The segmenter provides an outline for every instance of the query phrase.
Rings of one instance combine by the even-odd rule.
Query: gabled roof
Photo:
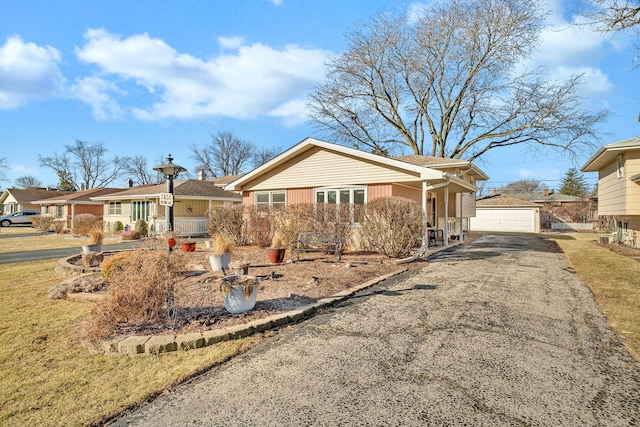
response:
[[[337,153],[370,162],[378,165],[414,173],[418,176],[420,180],[427,180],[432,184],[443,182],[450,178],[452,182],[463,187],[471,185],[456,177],[448,176],[445,172],[423,165],[378,155],[331,143],[311,138],[306,138],[300,142],[259,167],[228,184],[225,189],[232,191],[237,191],[242,190],[243,185],[272,170],[307,151],[317,147]],[[470,162],[459,161],[466,166],[468,166]]]
[[[584,172],[597,172],[617,158],[617,156],[626,151],[633,150],[640,150],[640,137],[636,137],[629,139],[618,142],[606,145],[602,147],[579,169]]]
[[[540,203],[551,202],[572,202],[583,201],[584,198],[553,192],[549,192],[547,195],[543,192],[522,192],[518,193],[507,193],[509,197],[513,198],[527,201]]]
[[[487,207],[540,207],[539,204],[503,195],[494,195],[481,198],[476,200],[476,208]]]
[[[394,159],[420,166],[423,166],[439,170],[444,169],[457,168],[463,170],[467,170],[471,171],[473,176],[478,180],[487,180],[490,178],[486,174],[474,165],[468,160],[457,159],[418,155],[408,155],[404,156],[395,156]]]
[[[194,180],[183,180],[174,183],[173,193],[175,198],[180,199],[212,199],[238,201],[241,199],[241,195],[223,190],[212,181]],[[161,193],[166,193],[166,184],[160,184],[158,185],[148,185],[135,187],[107,195],[95,197],[91,200],[122,200],[136,198],[159,198]]]
[[[5,190],[0,198],[0,201],[4,201],[8,196],[10,194],[14,197],[19,204],[32,203],[36,200],[38,200],[58,195],[62,193],[67,194],[70,192],[62,192],[58,190],[50,190],[42,188],[33,188],[23,189],[13,188],[9,188]]]
[[[98,204],[102,202],[96,202],[91,200],[91,197],[95,197],[118,192],[125,190],[121,188],[93,188],[79,191],[68,192],[64,192],[49,198],[34,201],[33,203],[42,204],[80,203],[91,204]]]

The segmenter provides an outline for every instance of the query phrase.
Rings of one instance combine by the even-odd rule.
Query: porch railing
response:
[[[174,232],[179,235],[198,235],[207,234],[207,232],[204,219],[174,219]],[[150,229],[154,234],[164,234],[166,231],[166,220],[156,220],[152,222]]]

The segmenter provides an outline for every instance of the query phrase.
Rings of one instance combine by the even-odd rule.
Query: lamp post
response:
[[[154,167],[153,169],[163,174],[166,179],[167,185],[167,193],[169,196],[169,201],[165,205],[165,220],[167,231],[168,233],[174,230],[173,200],[173,182],[180,172],[186,171],[186,169],[173,163],[173,159],[170,154],[166,158],[167,163]],[[171,247],[169,247],[169,251],[171,251]]]

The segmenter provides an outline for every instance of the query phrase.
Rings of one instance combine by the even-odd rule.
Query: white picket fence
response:
[[[204,219],[174,219],[174,232],[178,235],[186,235],[191,236],[207,234],[207,232]],[[165,220],[155,220],[150,225],[151,231],[156,234],[164,234],[166,231],[166,224]]]

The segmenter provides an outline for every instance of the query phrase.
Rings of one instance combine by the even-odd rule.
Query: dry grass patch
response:
[[[2,245],[0,245],[0,253],[5,253],[42,250],[64,248],[77,247],[79,252],[82,245],[90,244],[89,238],[85,237],[80,238],[67,234],[58,234],[50,233],[40,234],[39,232],[32,235],[34,236],[10,237],[6,237],[2,238]],[[103,243],[116,243],[116,239],[112,238],[105,238]]]
[[[3,386],[0,390],[0,425],[25,426],[76,426],[98,424],[130,407],[135,406],[201,372],[255,345],[262,338],[257,336],[195,350],[175,352],[156,357],[116,357],[90,353],[78,342],[82,321],[87,318],[93,305],[61,300],[48,300],[47,290],[59,280],[52,272],[57,261],[41,262],[0,265],[0,374]]]
[[[552,239],[558,244],[582,281],[588,285],[593,293],[597,302],[608,318],[610,323],[622,336],[627,347],[634,355],[640,361],[640,279],[640,263],[629,256],[620,255],[609,249],[596,244],[597,234],[571,234],[571,239],[557,238],[553,235],[543,236]]]

